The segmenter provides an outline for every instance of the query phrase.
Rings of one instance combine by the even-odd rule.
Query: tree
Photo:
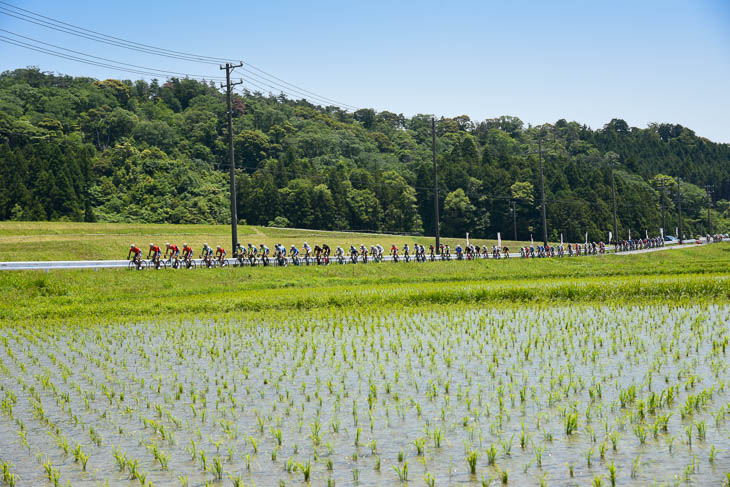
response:
[[[474,220],[475,207],[471,203],[468,197],[461,187],[447,195],[444,204],[444,215],[443,222],[444,233],[451,236],[460,236],[471,230]]]

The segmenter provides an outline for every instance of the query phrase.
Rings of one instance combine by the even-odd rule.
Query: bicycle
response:
[[[142,270],[147,269],[148,263],[147,265],[147,261],[141,259],[137,257],[129,261],[128,268],[130,270]]]
[[[214,266],[217,267],[223,268],[228,266],[229,265],[229,261],[222,256],[215,260],[215,262]]]
[[[197,265],[196,261],[191,257],[193,256],[189,256],[182,260],[182,266],[186,268],[187,269],[195,269]]]
[[[155,268],[155,270],[159,270],[161,268],[166,270],[167,268],[167,263],[166,261],[159,258],[152,258],[154,259],[150,259],[147,265],[148,268]]]
[[[179,260],[176,256],[173,261],[173,256],[171,255],[166,259],[164,261],[166,266],[168,266],[173,269],[177,269],[179,266]]]

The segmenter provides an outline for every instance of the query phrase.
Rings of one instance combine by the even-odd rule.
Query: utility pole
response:
[[[615,238],[617,242],[619,238],[618,234],[617,219],[616,193],[615,186],[614,168],[616,164],[616,158],[614,153],[610,155],[614,157],[610,157],[609,164],[611,177],[612,191],[613,218],[614,239]]]
[[[662,220],[662,227],[665,234],[667,230],[666,226],[665,215],[665,196],[666,198],[665,191],[666,185],[664,181],[659,183],[660,195],[660,201]]]
[[[513,198],[512,202],[512,209],[513,223],[514,237],[514,241],[517,241],[517,234],[516,213],[516,202]]]
[[[677,177],[677,198],[678,202],[679,224],[679,233],[678,237],[680,245],[682,244],[683,229],[682,220],[681,197],[681,178]]]
[[[546,204],[544,182],[544,173],[542,156],[541,141],[540,137],[538,140],[538,149],[540,169],[541,200],[542,213],[542,217],[543,235],[544,246],[547,247],[548,243],[547,233],[546,212]]]
[[[235,181],[235,165],[233,139],[232,116],[232,87],[242,83],[242,80],[232,83],[230,77],[233,70],[238,67],[242,67],[243,63],[241,62],[236,65],[229,63],[219,66],[221,70],[225,69],[226,73],[226,77],[227,111],[228,145],[230,173],[230,199],[231,211],[232,251],[235,251],[238,242],[237,235],[237,211]],[[225,87],[221,82],[221,88]]]
[[[434,214],[436,253],[440,255],[440,235],[439,212],[438,180],[437,167],[436,144],[436,126],[435,117],[432,117],[432,149],[433,167],[434,189]]]
[[[710,184],[705,187],[707,194],[708,199],[707,216],[707,231],[709,235],[712,235],[711,217],[710,212],[711,207],[712,203],[712,188],[713,188]]]

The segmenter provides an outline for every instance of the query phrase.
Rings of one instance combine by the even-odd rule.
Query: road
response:
[[[31,261],[9,262],[0,262],[0,271],[19,270],[47,270],[80,269],[124,268],[130,263],[126,260],[86,260],[84,261]],[[654,248],[623,252],[616,254],[607,254],[620,256],[668,250],[675,248],[690,248],[700,246],[694,243],[680,246],[669,242],[665,247]],[[511,253],[510,258],[520,258],[519,253]],[[391,256],[385,256],[384,261],[391,261]],[[200,265],[200,260],[196,260],[196,264]],[[273,265],[276,259],[271,259]]]

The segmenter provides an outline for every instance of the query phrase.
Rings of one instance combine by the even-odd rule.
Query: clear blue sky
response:
[[[104,33],[165,48],[208,55],[242,59],[298,86],[352,105],[402,113],[432,113],[445,116],[466,114],[475,120],[511,114],[536,125],[566,117],[598,129],[612,118],[623,118],[632,126],[644,127],[651,122],[678,122],[715,141],[730,142],[730,1],[459,1],[316,1],[202,2],[198,1],[140,2],[4,0],[17,6]],[[215,67],[159,58],[97,44],[0,15],[0,28],[73,49],[134,64],[205,75],[221,75]],[[134,79],[140,76],[84,65],[0,43],[0,70],[36,65],[44,70],[101,78],[114,77]]]

